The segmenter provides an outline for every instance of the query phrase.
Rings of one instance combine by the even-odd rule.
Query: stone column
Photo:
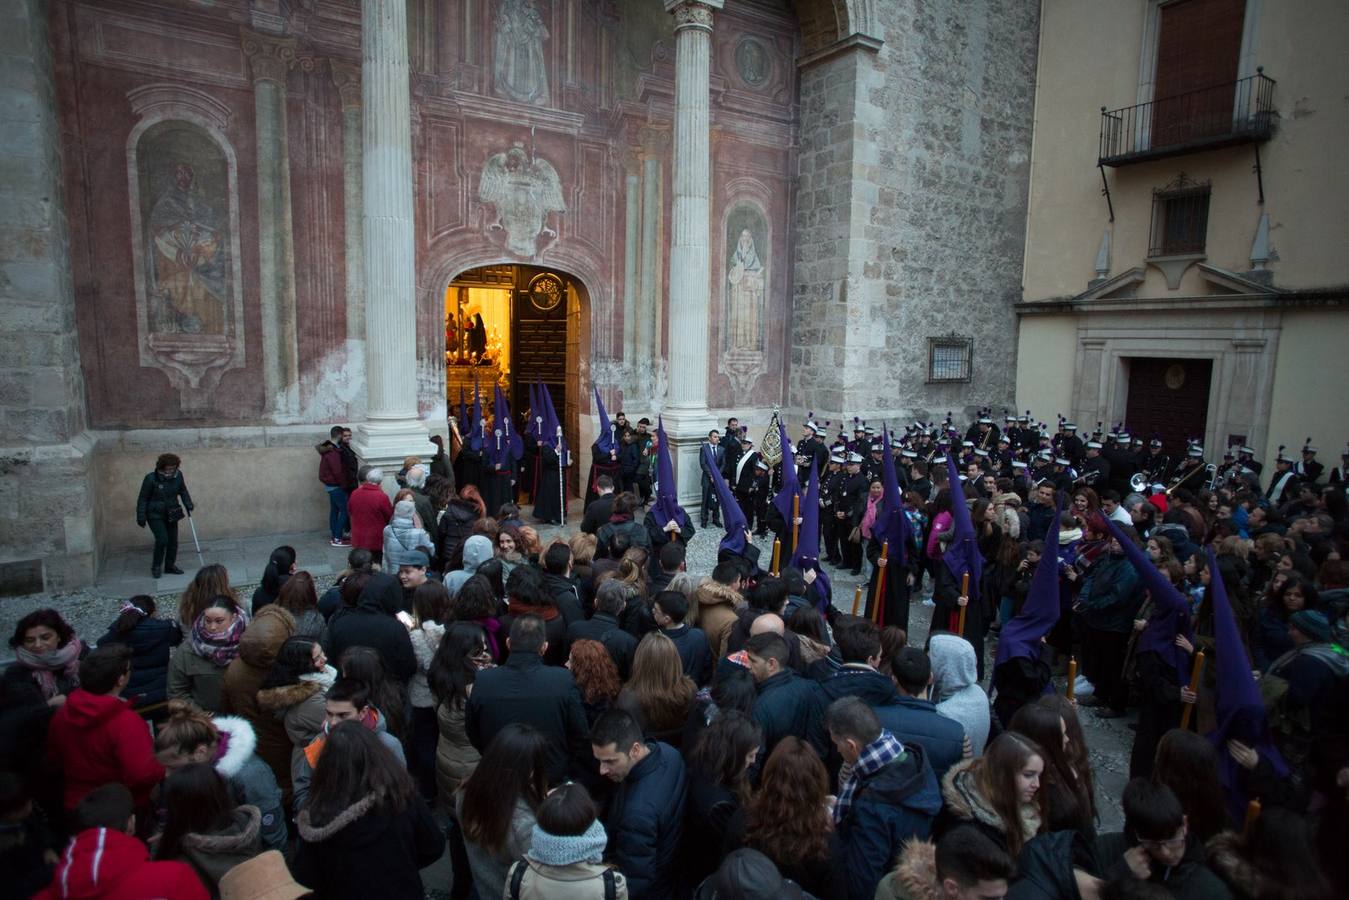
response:
[[[416,367],[416,312],[409,57],[405,0],[365,0],[362,6],[362,191],[368,406],[366,421],[358,428],[355,443],[358,454],[368,462],[385,463],[430,450],[427,428],[418,415]]]
[[[296,320],[296,295],[286,99],[286,75],[296,60],[295,41],[244,30],[242,37],[243,50],[249,61],[255,96],[260,287],[260,301],[262,312],[264,385],[266,407],[276,421],[292,421],[299,413],[299,377]]]
[[[348,371],[353,373],[353,381],[365,381],[366,326],[362,183],[363,171],[361,81],[359,65],[331,59],[331,74],[339,93],[343,116],[342,122],[345,280],[346,284],[346,342]],[[365,399],[358,390],[351,399],[354,418],[364,418]]]
[[[722,8],[724,0],[665,0],[665,8],[674,15],[676,40],[673,181],[669,283],[669,400],[663,411],[666,429],[676,451],[681,504],[697,504],[699,497],[698,445],[713,424],[707,405],[710,286],[710,64],[713,11]]]

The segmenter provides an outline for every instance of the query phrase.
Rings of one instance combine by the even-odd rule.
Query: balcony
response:
[[[1258,69],[1254,76],[1115,110],[1102,107],[1098,165],[1116,167],[1241,144],[1264,142],[1272,136],[1276,115],[1272,101],[1275,82]]]

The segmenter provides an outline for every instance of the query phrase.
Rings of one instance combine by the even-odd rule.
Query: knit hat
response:
[[[293,880],[280,851],[268,850],[228,870],[219,882],[220,897],[224,900],[288,900],[308,896],[311,892]]]
[[[544,830],[537,824],[533,826],[530,849],[525,854],[527,858],[545,865],[564,866],[582,862],[600,863],[607,843],[607,835],[601,823],[597,818],[582,835],[554,835]]]
[[[1289,620],[1290,625],[1315,642],[1331,642],[1331,630],[1329,620],[1325,613],[1317,610],[1303,609],[1292,614]]]

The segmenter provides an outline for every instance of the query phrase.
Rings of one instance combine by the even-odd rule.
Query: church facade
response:
[[[697,496],[695,444],[712,424],[736,414],[758,434],[774,406],[824,421],[929,419],[1012,403],[1040,3],[1029,0],[463,0],[183,0],[22,0],[6,5],[4,54],[13,84],[0,107],[7,157],[0,287],[6,352],[0,360],[1,484],[9,500],[0,528],[0,588],[51,589],[91,582],[101,553],[146,542],[133,521],[137,486],[159,452],[177,452],[210,536],[311,530],[326,516],[314,448],[333,423],[352,424],[365,457],[387,463],[428,450],[481,358],[463,359],[462,299],[497,280],[563,343],[555,365],[534,354],[518,315],[502,321],[514,347],[493,363],[493,379],[555,381],[570,445],[585,451],[594,433],[593,392],[633,417],[661,413],[680,448],[680,494]]]

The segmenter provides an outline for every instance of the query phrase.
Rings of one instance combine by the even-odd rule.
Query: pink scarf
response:
[[[31,671],[34,679],[38,684],[45,700],[49,700],[60,692],[55,673],[60,670],[76,687],[79,682],[79,663],[84,644],[77,638],[73,637],[66,645],[45,653],[37,654],[20,647],[15,650],[18,663]]]
[[[861,533],[866,539],[872,539],[872,531],[878,512],[878,506],[883,497],[878,498],[874,497],[868,497],[866,509],[860,525]]]

